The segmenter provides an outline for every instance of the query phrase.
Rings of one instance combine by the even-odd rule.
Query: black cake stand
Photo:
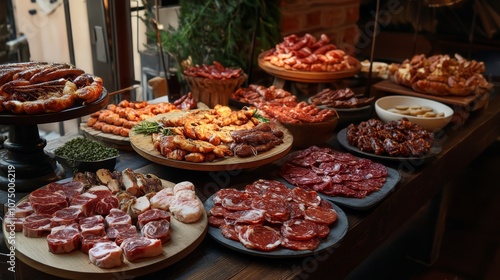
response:
[[[81,117],[97,111],[103,108],[108,104],[109,97],[105,89],[97,100],[89,104],[76,106],[59,112],[33,115],[26,115],[7,113],[0,113],[0,125],[6,125],[9,127],[8,138],[4,143],[4,150],[0,150],[0,189],[6,191],[11,192],[15,191],[24,193],[29,192],[51,182],[61,179],[65,173],[61,165],[56,162],[54,158],[47,154],[44,150],[47,141],[39,135],[38,124],[50,123],[63,121]]]

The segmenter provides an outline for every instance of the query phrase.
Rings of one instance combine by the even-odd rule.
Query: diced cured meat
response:
[[[283,223],[281,227],[281,237],[288,238],[294,240],[307,240],[312,238],[317,235],[317,228],[315,223],[307,220],[301,219],[292,219]]]
[[[51,222],[51,227],[56,227],[62,225],[69,225],[74,223],[78,223],[80,219],[84,217],[84,216],[83,212],[78,208],[68,207],[57,211],[52,215]]]
[[[95,206],[98,200],[98,196],[94,194],[88,193],[83,193],[78,195],[77,195],[72,198],[70,204],[71,207],[77,207],[81,209],[85,216],[90,216],[95,214]]]
[[[90,249],[88,253],[90,262],[95,265],[101,268],[109,268],[118,267],[122,265],[124,257],[123,256],[123,250],[117,245],[113,242],[101,242],[97,243]]]
[[[71,199],[71,198],[77,195],[82,193],[84,189],[84,183],[80,181],[71,181],[67,182],[59,183],[61,182],[55,182],[49,183],[46,187],[46,189],[53,191],[61,191],[66,197],[68,201],[68,203]]]
[[[34,211],[29,201],[23,201],[19,203],[18,203],[15,208],[14,216],[18,218],[25,217],[31,215]]]
[[[145,224],[143,228],[141,230],[142,236],[152,239],[157,239],[161,240],[162,243],[165,243],[170,240],[171,237],[170,222],[164,219],[165,220],[157,220],[151,221]]]
[[[230,239],[235,241],[239,241],[238,234],[234,226],[230,225],[221,225],[220,228],[221,229],[221,233],[225,238]]]
[[[16,231],[14,232],[19,232],[23,231],[23,224],[25,220],[25,217],[17,217],[10,215],[6,215],[5,214],[3,223],[5,228],[7,232]]]
[[[301,188],[297,187],[292,190],[292,199],[296,202],[301,203],[308,206],[319,206],[320,202],[321,202],[321,198],[316,191],[307,191]]]
[[[319,246],[320,242],[318,238],[313,238],[306,240],[301,240],[303,241],[298,240],[294,240],[287,238],[282,238],[281,246],[293,250],[313,250],[317,248]]]
[[[29,198],[30,203],[35,213],[40,214],[48,214],[50,215],[59,210],[67,207],[68,205],[65,195],[58,191],[54,191],[42,188],[43,189],[37,189],[30,193]]]
[[[333,223],[337,220],[338,216],[337,212],[333,209],[324,208],[320,207],[309,207],[304,211],[305,215],[305,219],[306,219],[319,224],[324,224],[329,225]]]
[[[52,216],[47,214],[38,214],[34,213],[26,217],[23,223],[23,232],[24,236],[29,237],[41,237],[50,231],[51,227],[50,226]]]
[[[106,229],[106,232],[105,232],[107,236],[110,240],[116,240],[116,239],[119,235],[121,232],[132,231],[137,231],[136,227],[134,225],[128,224],[116,224]]]
[[[253,209],[251,210],[245,210],[228,213],[225,217],[226,219],[230,219],[235,220],[236,225],[237,224],[261,224],[264,222],[265,218],[264,216],[265,212],[264,210],[259,210]]]
[[[168,211],[171,203],[174,199],[174,194],[172,188],[165,188],[156,193],[153,197],[150,198],[150,203],[152,208],[160,209]]]
[[[208,219],[208,224],[211,226],[216,227],[220,227],[220,226],[225,224],[225,219],[222,217],[213,216],[209,216]]]
[[[80,244],[80,234],[77,223],[69,225],[63,225],[55,227],[51,229],[51,233],[47,237],[47,241],[50,253],[66,253],[71,252],[79,248]]]
[[[118,224],[132,224],[132,219],[130,215],[119,209],[115,208],[111,209],[109,214],[105,217],[105,223],[108,228]]]
[[[158,239],[151,239],[144,237],[140,237],[136,238],[129,238],[123,241],[123,243],[119,246],[122,248],[125,258],[129,261],[133,261],[142,258],[152,257],[157,256],[163,254],[163,249],[161,241]]]
[[[105,235],[103,236],[90,234],[86,236],[81,238],[81,245],[80,249],[83,253],[88,254],[90,249],[97,243],[102,242],[110,241],[110,239]]]
[[[117,197],[113,195],[110,189],[105,186],[95,186],[91,188],[86,192],[93,194],[97,196],[97,200],[94,209],[95,214],[108,215],[111,209],[119,207],[119,201]]]
[[[139,229],[143,229],[141,228],[146,224],[151,221],[161,220],[165,220],[170,221],[170,213],[164,210],[158,209],[150,209],[138,215],[137,223],[136,224]]]
[[[87,217],[80,219],[79,224],[81,233],[84,238],[87,235],[98,235],[103,236],[105,235],[105,231],[104,218],[100,215],[95,215],[93,216]]]
[[[246,247],[250,249],[255,249],[261,251],[271,251],[276,248],[281,244],[281,238],[278,232],[274,229],[268,226],[256,225],[245,225],[238,228],[238,238],[241,243]]]

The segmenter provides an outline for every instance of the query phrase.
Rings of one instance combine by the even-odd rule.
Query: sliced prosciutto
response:
[[[260,251],[271,251],[276,248],[281,244],[281,238],[278,232],[274,229],[268,226],[256,225],[246,225],[237,227],[236,230],[238,233],[238,239],[246,248],[259,250]]]
[[[137,237],[135,238],[129,238],[124,240],[120,246],[123,250],[123,254],[128,261],[134,261],[138,259],[152,257],[157,256],[163,254],[163,249],[161,240],[157,239],[152,239],[144,237]]]
[[[170,222],[166,220],[155,220],[149,222],[143,226],[141,230],[142,236],[152,239],[157,239],[161,240],[162,243],[165,243],[169,241],[171,237]]]
[[[29,237],[41,237],[48,233],[51,229],[50,225],[52,216],[47,214],[38,214],[34,213],[26,217],[23,223],[23,229],[22,229],[24,236]]]
[[[51,229],[51,233],[47,237],[47,241],[50,252],[55,254],[64,253],[68,253],[73,251],[79,248],[80,244],[80,235],[79,228],[78,224],[75,223],[70,225],[63,225],[55,227]]]
[[[99,242],[94,245],[88,252],[90,262],[95,265],[101,268],[109,268],[118,267],[122,265],[124,259],[123,254],[123,250],[117,245],[113,242]]]

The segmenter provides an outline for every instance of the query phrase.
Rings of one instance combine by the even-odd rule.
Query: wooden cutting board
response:
[[[167,166],[183,169],[205,171],[215,171],[232,170],[254,168],[270,163],[281,158],[287,154],[292,147],[293,137],[287,129],[283,127],[281,129],[284,133],[283,143],[279,144],[270,150],[257,155],[243,158],[235,156],[217,159],[212,162],[204,162],[198,163],[168,159],[155,149],[150,135],[136,134],[132,129],[129,135],[132,147],[141,156],[151,161]],[[179,118],[188,112],[170,112],[172,113],[161,114],[151,118],[146,121],[158,121],[164,118]]]
[[[128,150],[132,150],[130,143],[129,137],[125,137],[108,133],[104,133],[100,131],[88,126],[87,123],[80,123],[80,129],[83,135],[88,138],[104,143],[116,148]]]
[[[174,263],[185,257],[190,253],[201,243],[207,232],[207,216],[206,211],[200,220],[195,223],[189,224],[184,224],[171,217],[171,240],[163,245],[164,251],[162,255],[150,258],[140,259],[133,262],[130,262],[125,259],[123,265],[116,268],[106,269],[102,269],[92,264],[89,260],[89,256],[79,250],[63,254],[54,254],[49,252],[46,237],[36,238],[29,238],[24,236],[22,232],[17,232],[15,237],[16,253],[16,257],[28,265],[38,270],[60,277],[71,279],[128,279],[157,271]],[[163,181],[164,186],[171,187],[175,184],[173,182]],[[4,238],[10,235],[2,225]],[[27,200],[23,199],[20,202]]]

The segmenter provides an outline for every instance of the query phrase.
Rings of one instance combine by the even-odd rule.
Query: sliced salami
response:
[[[221,232],[221,233],[225,238],[236,241],[239,241],[238,234],[234,226],[225,224],[220,226]]]
[[[265,221],[265,217],[264,216],[265,212],[266,211],[262,210],[250,209],[252,210],[245,210],[228,213],[225,217],[227,219],[235,220],[236,225],[237,224],[261,224]]]
[[[221,205],[222,203],[223,197],[224,199],[227,195],[234,194],[239,194],[242,192],[234,188],[225,188],[227,189],[222,189],[216,192],[213,197],[213,203],[216,205]]]
[[[307,191],[299,187],[297,187],[293,189],[292,194],[292,199],[296,202],[301,203],[307,206],[317,206],[321,203],[321,198],[316,191]]]
[[[282,237],[291,239],[296,240],[307,240],[312,238],[317,235],[317,228],[315,223],[308,220],[300,219],[292,219],[283,223],[281,227],[281,233]]]
[[[333,223],[337,220],[338,216],[337,212],[333,209],[331,209],[320,207],[309,207],[304,211],[305,217],[305,219],[320,224],[324,224],[329,225]]]
[[[241,243],[246,247],[250,249],[255,249],[261,251],[271,251],[276,248],[281,244],[281,238],[277,230],[267,226],[257,225],[250,225],[248,226],[243,226],[238,229],[238,238]]]
[[[219,228],[223,225],[225,224],[225,219],[223,217],[213,216],[209,216],[208,219],[208,224],[211,226]]]
[[[226,195],[222,198],[222,202],[221,205],[225,208],[231,211],[249,210],[252,209],[252,201],[251,197],[247,194],[243,192],[240,192],[236,193],[231,193]]]
[[[306,240],[301,240],[303,241],[298,240],[294,240],[287,238],[282,238],[281,246],[291,250],[314,250],[319,247],[320,242],[318,238],[313,238]]]

